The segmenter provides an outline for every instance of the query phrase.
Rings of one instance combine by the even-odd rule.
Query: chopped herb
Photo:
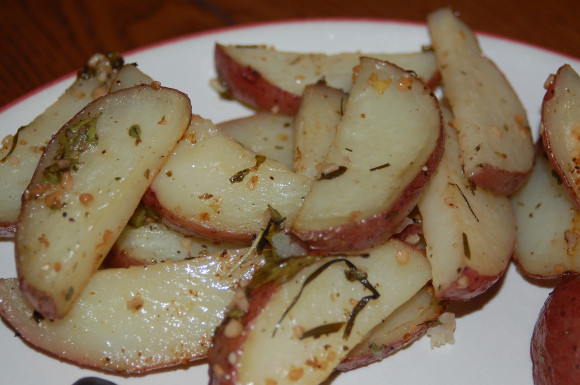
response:
[[[11,147],[10,148],[6,155],[1,159],[0,158],[0,163],[4,163],[8,157],[12,154],[17,145],[18,141],[18,137],[22,129],[23,129],[27,126],[21,126],[17,131],[12,139]]]
[[[229,273],[230,274],[234,272],[248,257],[254,253],[261,254],[268,243],[271,239],[270,233],[280,232],[286,219],[276,210],[272,206],[268,205],[268,209],[270,210],[270,218],[264,229],[255,237],[249,249],[238,261],[232,268]],[[272,260],[277,259],[275,252],[273,253],[274,257],[269,259]],[[264,269],[260,270],[264,272]]]
[[[38,324],[46,318],[41,314],[41,313],[36,310],[34,310],[32,315],[32,319]]]
[[[54,184],[60,183],[63,173],[70,171],[76,171],[80,163],[79,159],[82,153],[94,147],[98,142],[98,136],[96,130],[96,123],[98,116],[82,120],[65,129],[65,130],[58,138],[58,148],[53,159],[53,163],[46,167],[43,171],[43,181]]]
[[[140,125],[136,124],[134,124],[128,129],[128,133],[130,137],[135,138],[135,145],[137,145],[142,142],[141,137],[141,133],[142,133]]]
[[[138,228],[142,226],[151,221],[160,221],[161,217],[154,212],[149,208],[140,203],[129,220],[128,225],[135,228]]]
[[[361,283],[365,288],[369,290],[372,294],[364,297],[358,302],[351,312],[344,331],[343,334],[343,339],[347,339],[349,336],[357,316],[368,303],[372,300],[379,298],[380,294],[375,288],[367,279],[365,274],[361,274],[361,270],[356,267],[353,263],[346,259],[342,258],[336,258],[324,264],[318,268],[305,279],[298,293],[290,305],[285,311],[276,325],[272,334],[273,337],[279,328],[283,320],[298,301],[306,286],[313,281],[330,266],[336,263],[345,263],[350,270],[350,272],[345,272],[345,277],[349,280],[355,280]],[[313,330],[320,329],[320,327],[312,329]]]
[[[469,259],[471,258],[471,255],[469,243],[467,235],[464,233],[462,233],[462,238],[464,251],[464,255]]]
[[[118,53],[109,52],[106,56],[109,63],[112,68],[116,70],[121,68],[124,64],[124,60],[123,56]]]
[[[385,168],[390,167],[391,165],[390,163],[387,163],[383,164],[379,166],[374,167],[370,169],[371,173],[373,171],[375,171]]]
[[[65,296],[65,300],[68,301],[70,301],[72,299],[74,292],[74,288],[72,285],[67,291]]]
[[[376,343],[371,343],[370,346],[369,345],[372,354],[375,359],[380,359],[385,356],[386,347],[384,344],[380,345],[374,344]]]
[[[320,178],[319,176],[318,180],[330,180],[340,176],[346,172],[347,171],[347,167],[343,166],[339,166],[336,170],[331,171],[327,173],[321,173]]]
[[[458,184],[454,183],[456,184],[451,184],[453,185],[457,188],[467,205],[468,208],[472,214],[474,218],[477,222],[479,222],[479,218],[478,217],[473,210],[469,201]]]
[[[106,58],[108,63],[113,70],[117,70],[124,66],[124,59],[121,54],[115,53],[107,53]],[[77,73],[77,78],[87,79],[91,79],[97,74],[97,70],[95,68],[85,64],[84,68]]]
[[[311,337],[316,339],[323,335],[326,335],[338,332],[344,325],[344,322],[339,322],[335,323],[332,323],[319,326],[309,330],[305,331],[299,339],[303,339]]]
[[[554,170],[551,171],[552,176],[556,179],[558,185],[562,185],[562,180],[559,174]]]
[[[261,164],[266,160],[266,157],[262,155],[255,155],[256,163],[252,168],[247,168],[240,171],[235,174],[231,177],[229,179],[231,183],[236,183],[240,182],[244,179],[246,175],[253,171],[256,171]]]

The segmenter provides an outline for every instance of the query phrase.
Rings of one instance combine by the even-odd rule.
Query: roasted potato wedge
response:
[[[361,59],[360,69],[356,72],[357,79],[352,89],[334,140],[322,167],[320,176],[313,184],[296,219],[292,224],[291,233],[313,252],[360,250],[371,247],[389,238],[414,207],[420,195],[442,156],[444,144],[443,124],[439,105],[437,100],[414,75],[392,64],[367,57]]]
[[[391,240],[368,251],[368,257],[361,256],[314,258],[292,258],[270,271],[266,265],[261,273],[256,275],[240,297],[233,303],[228,315],[216,331],[208,358],[210,371],[210,385],[258,383],[262,384],[275,383],[280,385],[300,383],[317,384],[324,380],[354,347],[380,322],[419,291],[430,279],[430,268],[423,251],[397,240]],[[264,351],[268,356],[268,365],[264,365]]]
[[[109,94],[92,102],[61,128],[48,144],[24,195],[15,242],[17,272],[21,289],[26,297],[40,314],[51,319],[63,318],[106,255],[134,212],[147,188],[187,128],[191,118],[191,105],[188,97],[179,91],[158,86],[142,85]]]
[[[210,255],[225,250],[236,248],[240,246],[232,243],[217,242],[185,235],[170,228],[160,221],[149,221],[139,226],[127,225],[116,241],[103,264],[106,267],[127,267],[137,265],[147,265],[167,261],[177,261]]]
[[[163,218],[164,222],[181,232],[210,239],[229,242],[250,243],[255,235],[262,231],[268,221],[264,217],[269,205],[280,212],[290,224],[297,214],[311,183],[310,178],[295,173],[282,164],[253,152],[220,131],[212,122],[195,116],[188,133],[179,143],[168,161],[143,198],[146,205]]]
[[[300,107],[294,119],[293,165],[294,171],[314,179],[320,176],[321,168],[334,140],[336,133],[336,129],[342,117],[348,94],[342,90],[322,84],[313,84],[305,87],[301,100]]]
[[[249,116],[228,121],[218,124],[219,129],[255,153],[263,155],[270,159],[278,161],[291,169],[293,168],[293,154],[292,150],[293,136],[293,118],[285,115],[274,114],[267,112],[260,112]]]
[[[427,285],[410,299],[399,307],[369,333],[364,340],[354,347],[337,367],[337,371],[347,371],[379,361],[407,346],[423,336],[432,326],[437,325],[439,316],[444,312],[447,302],[438,300],[434,295],[434,291],[431,285]]]
[[[542,308],[534,328],[531,344],[531,356],[533,364],[533,376],[535,385],[576,385],[580,376],[580,276],[576,275],[560,282],[550,294]]]
[[[444,155],[440,163],[418,203],[418,208],[422,218],[422,230],[426,245],[426,252],[432,267],[434,289],[437,297],[443,299],[467,300],[484,292],[502,276],[509,264],[515,245],[517,232],[515,216],[508,197],[496,194],[471,184],[463,171],[460,159],[460,148],[457,134],[450,124],[453,116],[445,109],[446,134]]]
[[[522,272],[530,277],[554,279],[571,272],[580,273],[580,214],[574,202],[566,188],[561,183],[560,178],[556,176],[552,165],[540,143],[534,169],[526,183],[510,198],[516,217],[518,234],[514,254],[514,260]]]
[[[563,184],[568,190],[576,206],[580,211],[580,179],[579,172],[580,146],[580,139],[578,132],[580,125],[580,77],[570,65],[564,65],[558,69],[556,74],[548,79],[547,89],[542,106],[542,116],[541,137],[546,151],[555,171],[559,176]]]
[[[220,81],[225,88],[225,92],[242,102],[255,108],[276,113],[295,115],[299,108],[302,94],[305,86],[322,80],[330,86],[348,91],[352,84],[351,76],[353,68],[358,65],[360,56],[368,56],[392,62],[407,70],[414,71],[429,87],[434,88],[440,80],[433,52],[427,51],[400,54],[362,53],[357,52],[332,55],[281,51],[259,45],[248,46],[223,45],[218,43],[215,47],[214,55],[217,74]]]
[[[222,251],[214,255],[177,262],[161,262],[153,265],[114,269],[101,269],[95,273],[65,318],[52,321],[41,316],[30,305],[19,289],[17,279],[0,279],[0,314],[17,332],[19,336],[35,347],[67,361],[102,370],[126,373],[140,373],[156,369],[180,365],[203,358],[207,355],[214,329],[223,319],[227,306],[234,296],[234,290],[251,278],[257,268],[263,264],[264,258],[253,253],[246,257],[247,249]],[[246,261],[237,266],[242,257]]]
[[[17,222],[21,206],[21,198],[33,175],[44,148],[54,134],[71,118],[91,101],[107,92],[122,64],[122,57],[97,54],[89,60],[84,70],[79,72],[75,80],[56,101],[30,123],[22,127],[12,136],[6,138],[0,151],[0,237],[14,237]]]
[[[521,186],[532,170],[534,158],[534,147],[526,112],[517,95],[504,75],[490,59],[483,56],[477,38],[471,29],[464,23],[448,8],[442,8],[428,15],[428,27],[439,70],[441,74],[445,97],[449,100],[454,116],[453,124],[458,132],[464,170],[470,181],[483,188],[504,195],[511,195]]]

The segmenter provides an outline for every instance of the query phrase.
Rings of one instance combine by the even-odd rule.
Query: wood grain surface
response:
[[[451,0],[447,1],[425,0],[396,1],[298,0],[289,1],[269,0],[186,0],[174,1],[152,0],[1,0],[0,5],[0,44],[2,56],[0,62],[0,107],[12,103],[42,85],[77,70],[94,52],[126,51],[179,36],[216,28],[286,19],[331,17],[378,18],[424,22],[428,13],[443,6],[449,6],[459,13],[473,30],[501,36],[542,47],[574,57],[580,58],[580,0]]]

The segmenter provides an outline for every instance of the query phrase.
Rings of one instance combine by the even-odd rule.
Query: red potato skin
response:
[[[577,384],[580,380],[580,275],[574,275],[560,282],[550,294],[543,306],[533,332],[530,351],[533,364],[533,376],[535,385],[568,385]]]
[[[102,264],[102,268],[127,268],[133,266],[141,266],[146,264],[143,261],[137,258],[114,245],[109,252]]]
[[[435,90],[441,83],[442,77],[441,78],[441,73],[437,70],[430,79],[425,79],[425,84],[427,88],[431,90]]]
[[[436,290],[436,296],[440,299],[444,299],[462,301],[467,301],[478,296],[486,291],[498,281],[503,275],[504,271],[494,276],[486,276],[469,267],[464,267],[461,275],[450,285],[442,291]]]
[[[572,186],[571,181],[567,178],[565,173],[558,163],[556,158],[556,154],[552,151],[552,147],[549,135],[546,129],[542,129],[540,132],[541,139],[547,155],[556,173],[559,177],[563,185],[569,193],[577,209],[580,210],[580,197],[575,192]],[[555,95],[555,88],[557,80],[557,75],[554,80],[555,81],[550,82],[543,99],[542,105],[541,122],[541,127],[545,127],[546,123],[546,116],[548,107],[548,103]]]
[[[149,188],[141,199],[144,205],[150,209],[156,214],[161,217],[164,223],[171,228],[186,235],[195,236],[211,240],[239,243],[246,245],[251,244],[255,234],[249,233],[240,233],[224,231],[208,226],[206,226],[199,222],[181,217],[177,215],[170,210],[162,206],[157,198],[155,191]]]
[[[248,289],[246,294],[249,304],[248,310],[240,321],[243,327],[241,332],[234,336],[227,336],[224,332],[228,323],[232,321],[227,315],[214,333],[212,344],[208,355],[209,377],[209,385],[238,385],[236,366],[229,360],[230,352],[241,350],[253,325],[253,322],[280,287],[275,281],[270,281],[252,289]]]
[[[380,361],[402,349],[424,336],[431,326],[436,322],[438,318],[445,310],[449,301],[441,301],[437,306],[437,315],[433,315],[433,318],[418,325],[413,331],[406,334],[399,340],[385,344],[384,348],[381,354],[376,354],[369,348],[364,354],[356,355],[347,355],[340,364],[336,367],[336,371],[344,372],[368,365],[372,363]]]
[[[483,164],[479,172],[473,175],[469,179],[470,181],[484,189],[495,193],[501,195],[509,196],[516,192],[524,183],[532,172],[532,168],[526,172],[514,172],[498,168],[487,164]]]
[[[434,150],[421,170],[395,201],[388,210],[358,221],[327,229],[300,231],[294,228],[290,228],[291,236],[313,255],[322,255],[329,252],[356,251],[370,248],[385,241],[395,234],[403,221],[415,207],[420,196],[440,161],[444,150],[444,143],[443,124],[441,124],[440,134]]]
[[[264,79],[260,73],[248,66],[243,66],[228,56],[221,45],[215,44],[214,57],[216,69],[220,83],[227,86],[227,92],[230,96],[251,107],[272,112],[293,116],[297,113],[300,105],[301,96],[291,93],[273,85],[268,80]]]
[[[352,370],[380,361],[402,349],[425,335],[430,326],[423,324],[412,333],[405,335],[404,338],[389,345],[385,346],[384,352],[380,355],[376,356],[372,353],[370,349],[364,355],[354,356],[348,356],[336,367],[336,371],[343,372]]]
[[[260,73],[248,66],[243,66],[227,55],[222,45],[216,43],[214,53],[214,59],[219,80],[221,84],[226,85],[228,95],[245,104],[253,108],[293,116],[297,114],[301,101],[301,95],[293,94],[278,87],[262,77]],[[425,84],[430,90],[434,90],[441,82],[441,75],[437,70],[430,79],[425,79]]]

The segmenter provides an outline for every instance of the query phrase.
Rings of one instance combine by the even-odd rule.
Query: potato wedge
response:
[[[411,74],[389,63],[369,58],[361,58],[360,68],[331,148],[322,166],[322,176],[314,182],[290,231],[313,252],[360,250],[371,247],[390,237],[414,207],[420,194],[436,167],[443,152],[444,140],[442,121],[438,100],[424,86],[422,82]]]
[[[154,81],[150,76],[144,73],[138,68],[136,64],[128,64],[120,68],[116,76],[112,82],[110,87],[109,92],[113,92],[139,85],[150,84]]]
[[[167,261],[177,261],[210,255],[223,250],[232,249],[240,246],[232,243],[217,242],[185,235],[174,230],[159,221],[152,221],[139,226],[127,225],[116,241],[103,264],[107,267],[126,267],[138,265],[147,265]]]
[[[394,311],[382,322],[370,331],[366,338],[353,348],[337,367],[337,371],[347,371],[379,361],[407,346],[423,336],[429,328],[436,324],[439,317],[445,310],[447,301],[440,301],[435,297],[432,285],[427,285],[410,299]]]
[[[554,170],[540,143],[534,169],[526,183],[510,198],[516,217],[518,234],[514,254],[514,259],[521,271],[527,275],[536,278],[556,278],[570,272],[580,273],[580,213],[566,188],[560,183],[560,179],[554,175]]]
[[[71,118],[91,101],[107,92],[122,63],[122,58],[113,56],[107,57],[97,54],[89,60],[85,69],[78,74],[75,80],[56,101],[30,123],[22,127],[12,136],[5,138],[0,149],[0,237],[14,237],[17,222],[21,206],[21,198],[33,175],[44,148],[54,134]]]
[[[397,240],[391,240],[384,244],[368,250],[368,257],[329,257],[311,260],[300,258],[290,259],[282,270],[276,269],[271,276],[258,274],[245,291],[245,300],[239,299],[215,333],[208,359],[210,371],[210,385],[276,383],[280,385],[301,383],[306,384],[317,384],[324,380],[354,347],[380,322],[419,291],[430,279],[430,269],[423,252]],[[267,352],[268,364],[264,365],[264,352]]]
[[[544,146],[555,171],[559,176],[562,182],[569,192],[576,206],[580,211],[580,178],[579,174],[580,144],[580,138],[578,134],[580,127],[580,77],[570,65],[564,65],[558,69],[556,74],[548,79],[547,90],[542,105],[542,123],[541,136]]]
[[[165,223],[183,233],[210,239],[229,242],[250,243],[255,235],[262,231],[268,220],[264,215],[269,205],[280,212],[290,224],[296,216],[311,183],[310,179],[305,176],[296,174],[282,164],[254,153],[220,131],[214,124],[207,120],[195,117],[189,132],[179,143],[168,161],[143,198],[144,203],[161,217]]]
[[[323,80],[330,86],[348,91],[352,84],[351,76],[353,67],[357,66],[362,55],[390,61],[407,70],[414,71],[429,87],[434,88],[440,79],[433,51],[396,54],[354,52],[329,55],[318,53],[302,53],[281,51],[259,45],[248,46],[223,45],[218,43],[215,47],[214,56],[218,78],[226,89],[226,93],[246,104],[259,109],[294,116],[299,108],[301,96],[305,86]]]
[[[348,94],[342,90],[322,84],[314,84],[305,86],[301,101],[300,107],[295,117],[293,130],[294,136],[293,156],[294,160],[293,167],[296,172],[314,179],[320,176],[321,166],[334,140],[336,133],[336,128],[342,117]]]
[[[292,169],[293,165],[293,156],[292,152],[293,134],[292,128],[293,124],[293,118],[288,116],[264,112],[260,112],[249,116],[228,121],[218,124],[219,129],[255,153],[277,161]]]
[[[580,375],[580,276],[572,276],[559,283],[549,295],[542,308],[534,328],[531,344],[531,356],[533,364],[533,371],[534,385],[577,385]]]
[[[472,30],[465,24],[448,8],[442,8],[428,15],[428,27],[442,80],[445,95],[449,100],[454,116],[454,126],[458,131],[463,164],[467,177],[474,183],[483,188],[504,195],[511,195],[521,186],[533,168],[534,148],[526,111],[515,92],[503,74],[491,60],[483,56],[476,37]]]
[[[103,269],[96,272],[65,318],[53,321],[41,317],[29,304],[19,289],[16,279],[0,279],[0,315],[17,331],[19,336],[35,347],[67,361],[101,370],[128,373],[140,373],[156,369],[180,365],[203,358],[207,355],[214,329],[223,319],[228,303],[233,299],[235,289],[248,280],[263,262],[263,257],[253,254],[231,274],[228,274],[248,249],[238,249],[187,261],[158,263],[154,265],[115,269]]]
[[[436,296],[443,299],[467,300],[484,292],[502,276],[508,266],[515,245],[517,232],[515,216],[508,198],[472,185],[463,172],[460,160],[460,152],[457,134],[450,124],[452,117],[447,109],[445,115],[446,127],[445,152],[438,167],[417,204],[422,217],[422,228],[426,246],[426,252],[432,268],[433,284]]]
[[[16,236],[16,262],[19,281],[23,293],[39,313],[51,319],[64,317],[93,273],[97,269],[136,208],[143,194],[188,126],[191,116],[191,105],[188,97],[180,92],[167,88],[142,85],[112,93],[91,103],[60,129],[47,146],[32,179],[23,196],[23,204]]]

